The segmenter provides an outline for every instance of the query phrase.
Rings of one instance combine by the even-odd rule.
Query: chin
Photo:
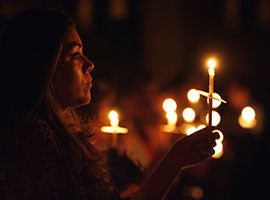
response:
[[[74,99],[77,105],[76,107],[78,107],[86,105],[90,103],[91,101],[91,92],[88,90],[86,90],[84,91],[77,96],[76,100]]]
[[[91,101],[91,96],[87,96],[89,97],[86,97],[82,103],[84,105],[86,105],[90,103]]]
[[[76,108],[87,105],[88,104],[91,102],[91,97],[85,97],[77,99],[76,104],[75,101],[72,107],[76,107]]]

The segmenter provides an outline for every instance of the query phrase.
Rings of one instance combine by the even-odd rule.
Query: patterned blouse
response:
[[[21,200],[27,199],[28,200],[120,200],[119,194],[113,182],[108,168],[98,164],[99,161],[86,162],[83,165],[74,163],[75,159],[71,159],[60,151],[58,150],[64,147],[57,139],[56,135],[46,122],[39,120],[25,131],[16,140],[16,144],[11,148],[12,152],[6,148],[0,161],[0,179],[1,183],[0,194],[0,199]],[[16,151],[12,149],[15,145]],[[85,138],[86,143],[87,139]]]

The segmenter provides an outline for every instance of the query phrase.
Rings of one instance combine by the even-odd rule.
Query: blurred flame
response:
[[[238,122],[240,126],[247,129],[251,129],[256,127],[257,123],[256,117],[256,113],[254,109],[250,106],[247,106],[242,109],[241,114],[238,118]]]
[[[109,112],[108,117],[109,117],[111,126],[116,127],[118,126],[119,122],[118,113],[114,110],[113,110]]]
[[[199,92],[195,89],[190,89],[187,94],[187,97],[190,102],[195,103],[199,101],[200,97],[200,96]]]
[[[196,116],[196,114],[194,110],[192,108],[188,107],[184,109],[182,113],[184,120],[188,122],[193,122]]]
[[[177,107],[177,105],[174,99],[170,98],[168,98],[164,100],[163,104],[163,108],[165,112],[168,112],[175,111]]]

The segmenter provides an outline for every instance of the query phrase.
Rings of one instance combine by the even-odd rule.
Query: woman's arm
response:
[[[167,193],[176,176],[180,173],[181,170],[190,167],[197,165],[202,162],[210,158],[214,153],[213,148],[216,144],[215,140],[219,137],[218,133],[211,133],[215,129],[212,127],[206,127],[182,139],[173,145],[171,149],[165,155],[161,160],[157,166],[152,172],[148,178],[138,191],[132,196],[131,200],[147,200],[151,199],[158,200],[162,200]]]

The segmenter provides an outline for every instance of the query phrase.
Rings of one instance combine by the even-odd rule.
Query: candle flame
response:
[[[178,117],[176,112],[172,111],[173,112],[167,112],[166,115],[168,125],[173,125],[174,126],[176,124],[177,120]]]
[[[217,64],[215,59],[211,58],[212,59],[209,59],[207,63],[208,67],[208,71],[209,75],[215,76],[213,75],[215,75],[215,71],[214,68],[215,68]]]
[[[110,126],[103,126],[101,127],[101,131],[107,133],[111,133],[115,135],[116,134],[124,134],[128,133],[128,129],[123,127],[120,127],[119,124],[119,117],[118,113],[114,110],[111,110],[108,115],[108,117],[110,121]],[[117,136],[114,136],[114,143],[116,142],[115,140],[116,138],[115,137]],[[116,144],[112,145],[115,146],[115,145]]]
[[[115,127],[118,126],[119,122],[118,114],[115,110],[111,110],[113,111],[110,111],[108,117],[109,117],[111,126]]]
[[[215,59],[212,58],[208,60],[207,64],[209,68],[210,69],[214,69],[215,68],[217,64]]]
[[[164,100],[163,103],[163,108],[165,112],[172,112],[176,110],[177,106],[177,105],[174,99],[170,98],[168,98]]]

